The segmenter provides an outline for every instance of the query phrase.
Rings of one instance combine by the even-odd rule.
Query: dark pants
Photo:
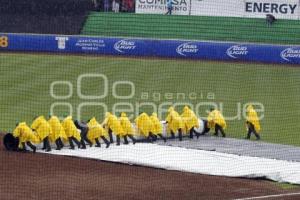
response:
[[[179,141],[182,141],[182,129],[181,128],[179,129],[178,130]]]
[[[106,143],[106,147],[107,149],[110,145],[110,142],[103,136],[101,136],[101,139]]]
[[[166,138],[161,134],[160,133],[156,135],[159,136],[162,140],[163,138],[164,142],[166,142]]]
[[[51,147],[50,144],[48,136],[47,138],[46,136],[43,140],[43,148],[42,149],[48,152],[51,151]]]
[[[81,145],[83,149],[86,149],[86,146],[85,142],[87,142],[90,146],[91,148],[93,146],[92,141],[90,141],[87,137],[87,135],[82,135],[81,138]]]
[[[80,147],[80,143],[76,138],[72,136],[73,137],[69,137],[68,139],[70,144],[70,149],[74,149],[75,148],[73,142],[74,141],[77,145],[79,149]]]
[[[198,133],[194,131],[194,127],[192,127],[189,132],[191,140],[193,138],[194,132],[197,138],[197,140],[200,136],[200,134],[198,134]]]
[[[115,144],[119,146],[120,144],[120,135],[117,135],[116,138],[116,143],[118,144]]]
[[[256,137],[258,141],[259,139],[260,141],[260,135],[257,133],[253,124],[249,122],[247,122],[248,130],[247,136],[246,139],[250,139],[251,135],[252,132]]]
[[[167,15],[171,15],[172,13],[172,7],[169,7],[167,8],[168,10],[166,14]]]
[[[56,146],[57,146],[56,150],[59,150],[63,148],[64,146],[63,142],[62,142],[61,138],[58,138],[55,142]]]
[[[110,145],[110,142],[103,136],[100,136],[101,139],[105,142],[106,146],[107,149]],[[101,144],[98,138],[95,139],[96,145],[96,147],[101,147]]]
[[[115,142],[113,140],[112,130],[110,129],[108,131],[110,140],[110,144],[111,143]]]
[[[175,134],[172,130],[171,132],[171,138],[174,139],[175,139]]]
[[[28,141],[27,143],[26,141],[26,143],[33,151],[34,154],[36,152],[36,148],[32,143]],[[22,151],[26,151],[26,149],[25,142],[23,142],[22,145]]]
[[[183,137],[182,133],[182,129],[180,129],[182,128],[178,129],[178,133],[179,141],[182,141],[182,137]],[[174,139],[175,139],[175,135],[174,132],[171,131],[171,138]]]
[[[132,134],[128,134],[124,136],[124,144],[128,144],[129,143],[127,139],[128,136],[132,141],[134,145],[136,142],[136,140]]]
[[[223,129],[220,125],[216,124],[215,127],[215,134],[213,135],[218,136],[219,134],[220,131],[222,135],[222,137],[226,137],[226,135]]]

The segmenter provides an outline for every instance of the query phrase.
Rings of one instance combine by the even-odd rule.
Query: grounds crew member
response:
[[[104,122],[103,121],[102,125],[107,128],[108,132],[111,133],[109,136],[110,136],[110,140],[113,141],[112,136],[112,134],[113,132],[116,136],[117,141],[117,145],[120,145],[120,137],[124,137],[125,134],[123,129],[120,123],[120,122],[116,116],[108,112],[106,112],[106,116]]]
[[[81,145],[81,149],[86,149],[86,143],[84,142],[87,142],[91,147],[92,145],[91,141],[88,140],[87,137],[88,128],[86,123],[82,121],[76,120],[74,120],[74,124],[76,127],[76,128],[80,130],[80,136],[81,140],[80,141]]]
[[[256,136],[257,140],[260,140],[260,136],[259,133],[261,129],[259,120],[257,114],[257,113],[251,104],[247,106],[247,113],[246,124],[248,132],[247,135],[246,139],[250,139],[252,133]]]
[[[197,128],[199,128],[199,122],[197,117],[195,113],[187,106],[186,105],[183,109],[183,114],[182,112],[181,116],[184,122],[185,128],[185,132],[190,134],[190,138],[193,138],[194,132],[195,132],[196,135],[198,139],[200,135],[197,133],[194,130],[195,126]]]
[[[106,138],[108,135],[106,131],[97,121],[95,117],[91,118],[87,124],[88,130],[87,134],[87,138],[91,145],[91,146],[96,143],[96,147],[101,147],[101,145],[99,141],[99,137],[100,138],[106,143],[106,147],[107,149],[110,145],[110,143]]]
[[[68,139],[65,133],[64,129],[61,124],[60,121],[57,116],[50,116],[50,120],[49,118],[48,122],[50,126],[52,131],[51,132],[49,136],[49,140],[52,142],[56,142],[55,143],[57,147],[56,150],[60,150],[61,149],[65,146],[64,145],[62,141],[67,141]]]
[[[15,129],[13,132],[13,136],[19,140],[18,148],[24,151],[26,151],[26,148],[25,143],[32,149],[34,153],[36,152],[36,148],[32,143],[36,144],[40,143],[40,142],[39,138],[35,135],[31,129],[25,122],[22,122],[17,124]]]
[[[182,141],[182,136],[184,128],[184,123],[180,115],[175,111],[174,107],[171,106],[168,110],[168,115],[166,119],[166,122],[168,126],[168,130],[170,131],[172,138],[175,138],[175,133],[178,132],[179,140]]]
[[[136,140],[133,135],[134,134],[134,130],[132,126],[130,121],[127,116],[126,113],[122,112],[121,115],[121,117],[119,118],[121,126],[122,126],[124,133],[124,143],[127,144],[128,144],[128,142],[127,137],[129,137],[132,141],[134,145],[136,142]]]
[[[160,121],[157,116],[157,113],[153,112],[151,116],[150,117],[150,121],[151,119],[153,126],[152,124],[152,129],[151,133],[152,133],[157,136],[158,136],[166,142],[166,138],[162,135],[163,131],[163,127],[161,122]]]
[[[143,135],[149,142],[151,142],[156,141],[157,137],[151,132],[153,129],[153,124],[149,116],[145,113],[141,113],[135,120],[136,126],[138,130],[139,134]]]
[[[40,116],[36,118],[31,125],[31,129],[36,132],[37,136],[39,137],[40,141],[43,141],[43,147],[42,149],[47,151],[47,152],[51,151],[51,148],[49,140],[49,135],[51,135],[51,128],[49,124],[44,117],[45,116]]]
[[[74,141],[77,145],[79,149],[81,145],[80,144],[81,138],[80,133],[76,127],[72,119],[72,116],[67,116],[62,122],[62,126],[64,129],[65,133],[68,138],[69,143],[70,145],[70,149],[75,149],[73,142]]]
[[[106,112],[104,121],[102,122],[102,126],[106,128],[109,135],[110,143],[113,143],[114,141],[113,136],[113,132],[111,128],[109,128],[108,123],[108,117],[109,119],[110,115],[113,115],[109,112]]]
[[[226,130],[226,125],[227,127],[225,120],[223,116],[219,110],[215,109],[212,108],[207,118],[208,123],[208,127],[210,128],[214,128],[215,130],[215,136],[219,136],[218,135],[220,131],[222,135],[222,137],[226,137],[226,135],[224,131],[225,128]]]

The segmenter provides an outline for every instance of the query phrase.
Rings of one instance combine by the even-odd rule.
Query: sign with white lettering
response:
[[[191,15],[210,16],[223,16],[236,17],[259,18],[265,18],[267,14],[271,14],[275,16],[275,18],[282,19],[300,19],[300,0],[212,0],[191,0]]]
[[[136,13],[140,13],[159,14],[164,14],[168,11],[167,6],[167,0],[136,0]],[[190,9],[190,0],[172,0],[172,14],[177,15],[189,15]]]
[[[299,1],[297,0],[272,0],[268,1],[264,0],[245,0],[244,6],[245,16],[246,17],[265,17],[267,13],[268,14],[272,14],[273,15],[277,18],[288,19],[299,19]]]

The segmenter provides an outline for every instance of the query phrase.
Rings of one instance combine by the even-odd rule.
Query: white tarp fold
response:
[[[131,145],[112,146],[107,149],[103,147],[99,148],[94,147],[83,150],[83,149],[74,150],[64,149],[60,151],[53,150],[50,154],[72,156],[107,161],[130,164],[145,166],[164,169],[173,170],[211,175],[234,177],[259,178],[265,178],[275,181],[296,184],[300,184],[300,162],[290,162],[286,161],[262,158],[235,155],[210,151],[206,151],[176,147],[164,146],[155,144],[139,143],[135,145],[129,144]]]

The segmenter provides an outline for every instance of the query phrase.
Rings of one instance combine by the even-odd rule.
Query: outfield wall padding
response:
[[[210,42],[204,41],[165,40],[143,39],[121,38],[95,37],[43,35],[3,34],[0,34],[0,51],[42,52],[55,53],[67,53],[90,54],[122,56],[132,56],[155,57],[170,58],[199,59],[226,61],[238,61],[270,63],[285,64],[300,64],[300,46],[284,45],[259,44],[243,43]]]

